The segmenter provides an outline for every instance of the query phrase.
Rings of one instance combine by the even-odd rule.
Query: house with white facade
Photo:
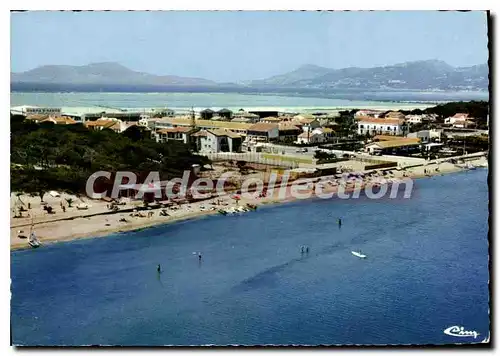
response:
[[[246,134],[247,136],[247,140],[249,143],[256,142],[268,142],[275,141],[279,139],[279,125],[272,123],[267,123],[259,122],[249,127]]]
[[[364,117],[362,118],[358,118],[358,131],[357,131],[359,135],[364,135],[368,134],[373,135],[378,135],[382,134],[387,135],[403,135],[403,125],[406,120],[400,119],[378,118]]]
[[[428,130],[423,130],[416,132],[410,133],[406,136],[409,138],[418,138],[420,139],[422,143],[439,142],[441,141],[441,138],[443,130],[441,129],[432,129]]]
[[[162,143],[173,141],[178,141],[182,142],[186,144],[190,143],[190,135],[198,130],[191,127],[168,127],[170,128],[165,128],[157,130],[155,134],[156,141]]]
[[[421,144],[420,139],[418,138],[399,138],[392,140],[386,140],[375,142],[370,143],[365,146],[365,151],[371,154],[380,154],[396,152],[401,151],[409,152],[418,150]]]
[[[474,118],[470,117],[469,116],[468,114],[464,113],[458,113],[451,117],[445,118],[444,123],[446,124],[450,124],[453,126],[451,127],[460,128],[466,128],[474,125]]]
[[[310,132],[308,131],[304,132],[299,135],[296,142],[298,144],[315,144],[324,143],[326,140],[325,135],[321,132],[319,132],[315,130],[314,130]]]
[[[207,130],[202,130],[195,133],[192,136],[196,143],[199,152],[205,152],[216,153],[221,152],[240,152],[242,144],[242,137],[239,135],[228,130],[218,129],[209,129]]]
[[[421,115],[406,115],[406,121],[411,124],[419,124],[421,123],[430,121],[430,119],[428,115],[423,114]]]
[[[138,122],[124,121],[116,118],[108,117],[102,117],[94,121],[86,121],[84,124],[85,127],[92,130],[97,130],[110,129],[118,133],[121,133],[130,127],[136,125]]]
[[[324,142],[331,142],[335,140],[336,139],[336,135],[334,130],[328,127],[319,127],[321,128],[317,128],[312,131],[314,133],[318,133],[323,135],[324,137]]]
[[[137,123],[138,126],[146,128],[150,130],[154,130],[158,128],[163,128],[161,127],[156,127],[156,122],[161,119],[151,118],[141,118]]]
[[[320,127],[320,125],[319,120],[311,115],[298,115],[294,117],[293,118],[290,122],[294,125],[301,128],[304,132]]]

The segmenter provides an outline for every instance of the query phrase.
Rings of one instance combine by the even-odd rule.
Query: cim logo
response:
[[[475,340],[480,334],[478,332],[474,331],[468,331],[463,328],[465,327],[457,326],[451,326],[443,331],[444,333],[445,334],[456,337],[474,337]]]

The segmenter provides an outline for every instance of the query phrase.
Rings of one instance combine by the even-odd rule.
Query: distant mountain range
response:
[[[217,85],[217,83],[206,79],[183,77],[171,75],[165,76],[160,76],[141,72],[137,72],[125,67],[121,64],[110,62],[104,62],[102,63],[94,63],[82,66],[58,65],[48,65],[39,67],[25,72],[17,73],[11,73],[11,83],[57,84],[102,85],[150,85],[154,86],[169,85],[195,85],[206,86]]]
[[[13,90],[32,89],[60,90],[64,87],[75,89],[90,88],[94,91],[105,91],[118,88],[134,88],[138,91],[164,90],[169,91],[182,90],[186,88],[196,91],[277,92],[281,90],[285,92],[317,92],[330,93],[342,91],[402,91],[406,90],[425,91],[488,91],[489,69],[487,64],[455,68],[442,61],[434,60],[425,60],[372,68],[356,68],[332,69],[308,64],[290,72],[265,79],[236,84],[232,83],[220,83],[200,78],[181,77],[172,75],[162,76],[133,71],[117,63],[108,62],[91,64],[82,66],[56,65],[43,66],[21,73],[11,73],[11,85]]]
[[[354,67],[336,70],[312,65],[305,65],[294,71],[262,80],[252,81],[249,85],[260,86],[310,88],[329,90],[336,89],[395,90],[488,90],[488,65],[484,64],[468,67],[455,68],[442,61],[434,60],[408,62],[389,66],[370,68],[360,68]]]

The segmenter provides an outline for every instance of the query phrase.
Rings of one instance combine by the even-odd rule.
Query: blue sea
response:
[[[439,344],[480,342],[489,335],[488,206],[487,169],[416,180],[411,199],[387,200],[311,200],[266,207],[238,216],[214,216],[105,237],[48,245],[36,250],[11,252],[12,294],[11,308],[12,342],[17,345],[240,345]],[[442,331],[455,325],[480,333],[479,338],[448,336]],[[360,250],[369,257],[364,260],[354,257],[350,250]],[[309,254],[301,253],[302,244],[310,247]],[[164,273],[156,273],[157,264],[161,264]],[[196,252],[201,252],[204,258],[199,263]],[[336,223],[339,217],[344,221],[340,229]]]
[[[256,95],[232,93],[115,93],[111,92],[75,93],[14,92],[10,96],[11,106],[31,105],[49,107],[77,108],[82,107],[120,108],[137,109],[160,107],[168,107],[180,111],[193,108],[200,110],[209,107],[216,109],[225,107],[235,111],[243,108],[247,110],[255,109],[272,108],[295,111],[318,111],[345,108],[403,109],[425,108],[436,105],[436,103],[457,100],[488,100],[488,92],[390,92],[376,92],[367,97],[360,94],[349,99],[336,97],[309,97],[263,94]],[[412,96],[411,102],[406,102],[408,94]]]

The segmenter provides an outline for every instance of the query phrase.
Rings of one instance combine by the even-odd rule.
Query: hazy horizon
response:
[[[114,62],[136,71],[160,75],[173,75],[204,78],[220,82],[229,82],[260,79],[284,73],[309,64],[335,69],[354,67],[368,68],[422,60],[441,60],[457,68],[487,63],[488,58],[487,17],[484,11],[460,12],[415,11],[293,12],[276,11],[244,12],[229,11],[209,12],[168,11],[158,12],[66,12],[32,11],[11,13],[11,72],[21,72],[45,65],[86,65],[91,63]]]

